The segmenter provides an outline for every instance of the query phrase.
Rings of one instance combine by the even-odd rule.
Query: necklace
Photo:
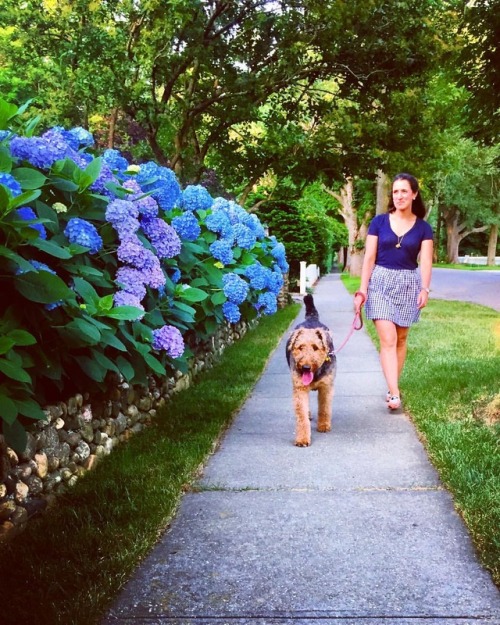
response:
[[[401,245],[404,237],[406,233],[401,236],[397,236],[396,234],[398,240],[395,246],[397,249],[401,248]]]

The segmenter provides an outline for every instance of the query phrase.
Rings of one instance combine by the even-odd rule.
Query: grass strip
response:
[[[88,625],[97,622],[139,562],[150,551],[171,520],[183,492],[187,489],[223,431],[229,425],[262,373],[271,353],[300,310],[299,304],[293,304],[262,320],[238,342],[228,347],[215,367],[200,374],[192,387],[176,395],[151,426],[116,449],[67,493],[58,497],[57,505],[38,519],[33,519],[25,532],[3,547],[0,552],[0,600],[2,625]]]
[[[500,360],[500,316],[495,310],[475,304],[431,300],[422,313],[420,322],[413,326],[409,334],[407,359],[401,380],[401,388],[405,411],[410,414],[431,459],[443,482],[452,494],[456,508],[466,523],[482,563],[491,573],[494,581],[500,588],[500,395],[499,382]],[[342,277],[345,286],[353,293],[359,287],[359,278]],[[378,339],[372,322],[365,326],[378,348]]]

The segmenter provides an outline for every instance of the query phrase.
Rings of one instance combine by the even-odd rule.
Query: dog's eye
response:
[[[318,351],[319,347],[318,346],[313,344],[312,347],[313,351]]]

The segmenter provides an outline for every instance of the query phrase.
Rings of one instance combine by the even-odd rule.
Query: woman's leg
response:
[[[399,396],[399,376],[400,372],[399,365],[399,351],[403,354],[403,348],[398,351],[398,327],[393,322],[386,320],[375,320],[374,322],[380,341],[380,359],[383,371],[388,387],[390,394],[394,396]],[[404,353],[406,352],[406,348],[404,348]]]
[[[409,330],[409,327],[396,326],[397,338],[397,349],[398,371],[398,381],[402,373],[406,357],[407,349],[407,338]]]

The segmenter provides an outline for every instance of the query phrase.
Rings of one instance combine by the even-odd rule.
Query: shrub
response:
[[[230,200],[212,198],[202,186],[189,186],[182,191],[173,171],[152,162],[131,165],[117,150],[106,150],[101,156],[93,151],[93,137],[84,129],[55,127],[35,137],[36,119],[22,125],[20,119],[25,110],[0,99],[0,277],[4,303],[0,311],[0,425],[9,445],[22,450],[26,441],[25,427],[34,419],[44,419],[43,403],[77,389],[104,390],[111,376],[118,376],[133,384],[145,384],[149,373],[164,375],[175,370],[186,370],[192,349],[212,335],[220,324],[272,313],[288,267],[282,245],[273,237],[267,237],[258,219]],[[256,280],[249,267],[257,267],[261,278]]]

